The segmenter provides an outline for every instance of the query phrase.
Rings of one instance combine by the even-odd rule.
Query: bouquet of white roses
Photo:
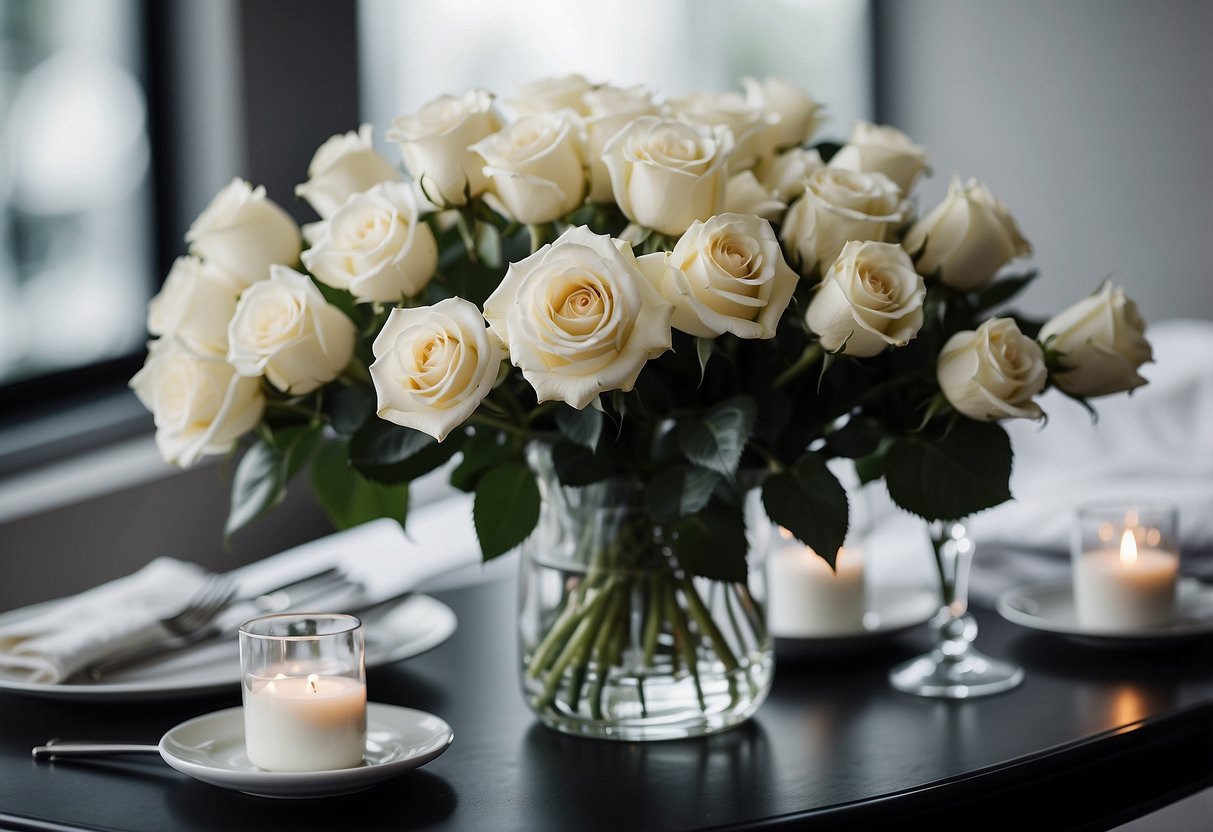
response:
[[[998,420],[1043,416],[1034,398],[1051,384],[1080,400],[1143,385],[1136,369],[1152,355],[1134,304],[1109,284],[1046,323],[999,311],[1034,275],[998,273],[1031,250],[1005,206],[981,183],[954,181],[944,201],[918,217],[910,194],[927,165],[927,152],[894,128],[858,123],[845,144],[812,143],[822,108],[785,81],[746,79],[744,93],[702,93],[661,101],[649,89],[602,86],[571,76],[531,84],[501,113],[487,91],[440,97],[394,123],[385,136],[400,146],[404,172],[373,149],[369,126],[324,142],[297,191],[321,218],[301,231],[263,192],[237,179],[217,196],[186,234],[190,255],[178,260],[149,310],[149,360],[131,385],[155,415],[158,443],[167,460],[188,466],[202,455],[246,446],[235,473],[229,534],[275,505],[295,473],[308,466],[315,495],[339,527],[386,515],[405,521],[409,482],[448,463],[454,486],[474,493],[474,525],[486,559],[516,547],[535,528],[548,489],[626,483],[645,522],[665,531],[657,555],[678,575],[740,582],[746,576],[745,492],[758,486],[767,515],[832,563],[847,530],[847,497],[826,461],[853,458],[863,480],[883,479],[895,503],[927,519],[959,518],[1010,499],[1011,445]],[[685,585],[672,603],[650,586],[658,621],[687,637],[712,637]],[[589,663],[592,644],[568,646],[575,620],[551,650]],[[545,449],[543,466],[527,463],[537,440]]]

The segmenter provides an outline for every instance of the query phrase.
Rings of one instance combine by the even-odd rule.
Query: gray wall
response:
[[[1054,0],[889,0],[878,4],[878,111],[882,120],[897,125],[930,150],[934,175],[920,190],[920,210],[927,210],[942,197],[953,172],[983,180],[1009,207],[1034,247],[1040,277],[1020,307],[1035,314],[1053,311],[1088,293],[1109,275],[1136,299],[1147,321],[1178,317],[1213,319],[1213,265],[1209,245],[1213,232],[1213,4],[1203,0]]]

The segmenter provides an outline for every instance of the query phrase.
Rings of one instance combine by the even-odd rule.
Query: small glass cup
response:
[[[1072,540],[1073,587],[1076,618],[1082,628],[1101,632],[1129,632],[1166,626],[1174,622],[1177,614],[1177,587],[1180,568],[1177,506],[1162,502],[1142,502],[1133,504],[1097,504],[1080,507],[1076,512]]]
[[[287,613],[260,617],[242,624],[239,633],[246,750],[250,763],[268,771],[317,771],[352,768],[362,764],[366,745],[366,696],[364,631],[361,621],[353,615],[320,613]]]

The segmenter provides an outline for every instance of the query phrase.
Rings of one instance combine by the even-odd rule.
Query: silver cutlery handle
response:
[[[61,757],[88,757],[121,754],[159,753],[159,747],[155,745],[124,743],[50,740],[47,745],[37,746],[32,749],[32,755],[35,760],[49,760]]]

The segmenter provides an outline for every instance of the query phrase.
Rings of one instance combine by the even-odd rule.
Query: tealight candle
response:
[[[771,634],[784,637],[810,637],[848,634],[862,631],[866,604],[864,564],[861,550],[852,546],[839,549],[834,570],[810,547],[792,541],[775,547],[769,559],[768,586],[768,620]]]
[[[246,753],[251,763],[268,771],[313,771],[351,768],[362,764],[366,743],[366,694],[362,622],[353,616],[318,614],[281,614],[254,619],[241,627],[240,633]]]
[[[1104,631],[1128,631],[1164,626],[1174,621],[1176,613],[1176,592],[1180,563],[1175,537],[1176,511],[1171,505],[1151,505],[1131,508],[1087,507],[1078,511],[1073,548],[1073,583],[1076,619],[1082,627]]]

